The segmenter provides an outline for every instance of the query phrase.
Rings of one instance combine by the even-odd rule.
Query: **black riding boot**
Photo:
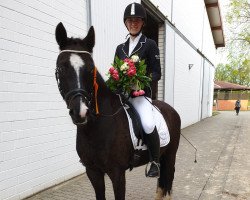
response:
[[[160,175],[160,166],[159,162],[160,148],[160,142],[158,132],[156,128],[155,128],[153,132],[149,134],[145,134],[145,138],[147,145],[150,156],[151,162],[152,162],[149,170],[146,176],[151,177],[159,177]]]

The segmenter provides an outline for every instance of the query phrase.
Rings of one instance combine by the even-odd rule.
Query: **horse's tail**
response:
[[[179,114],[170,106],[166,103],[161,109],[161,110],[166,121],[167,122],[170,135],[170,140],[169,144],[165,147],[161,155],[160,160],[160,177],[158,180],[157,195],[156,200],[161,199],[165,196],[167,196],[167,199],[171,199],[172,187],[173,182],[174,178],[175,168],[176,154],[178,149],[181,131],[181,122]]]
[[[172,190],[172,186],[174,178],[175,168],[175,159],[176,155],[174,154],[164,154],[166,155],[162,155],[160,161],[160,177],[158,181],[158,190],[160,187],[162,195],[163,196],[167,196],[165,195],[171,196]]]

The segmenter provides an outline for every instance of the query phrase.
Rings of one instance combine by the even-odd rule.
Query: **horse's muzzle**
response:
[[[71,109],[70,108],[69,113],[70,115],[72,120],[75,125],[83,125],[87,124],[88,120],[88,119],[87,115],[83,117],[80,115],[79,116],[79,112],[75,111],[77,110]]]

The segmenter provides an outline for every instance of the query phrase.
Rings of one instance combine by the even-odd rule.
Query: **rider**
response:
[[[142,29],[146,22],[146,12],[144,8],[141,4],[136,3],[132,3],[127,6],[124,13],[124,23],[129,32],[130,36],[126,42],[119,45],[117,47],[115,55],[120,59],[124,59],[136,55],[142,60],[144,59],[147,66],[147,75],[152,77],[152,81],[151,86],[157,82],[161,77],[161,72],[159,50],[156,44],[156,42],[148,38],[142,34]],[[129,100],[135,108],[140,116],[143,129],[146,134],[144,138],[148,148],[151,161],[151,165],[149,170],[146,176],[153,177],[158,177],[160,174],[160,166],[159,161],[160,147],[159,136],[156,128],[156,124],[153,116],[152,105],[151,103],[152,101],[151,97],[152,93],[151,88],[145,88],[145,96],[141,96],[135,97],[131,94]]]

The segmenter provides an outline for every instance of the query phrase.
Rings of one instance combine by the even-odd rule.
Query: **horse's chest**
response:
[[[108,151],[105,150],[105,144],[103,143],[97,144],[90,141],[86,142],[77,141],[77,152],[81,160],[85,166],[95,166],[104,167],[108,157]]]

